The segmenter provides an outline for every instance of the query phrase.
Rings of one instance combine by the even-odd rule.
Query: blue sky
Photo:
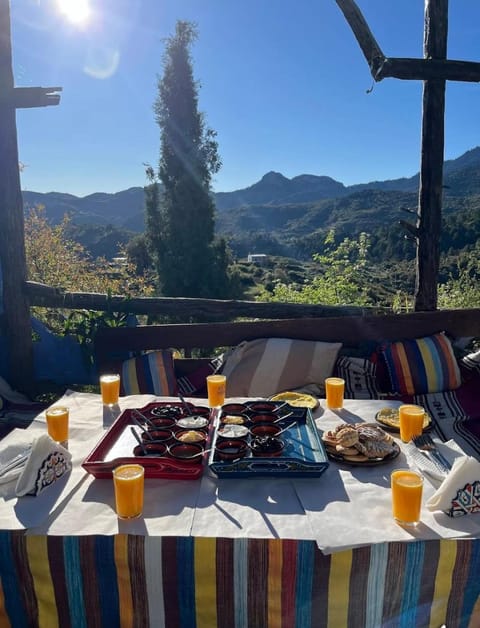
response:
[[[365,59],[335,0],[63,0],[64,5],[89,2],[90,18],[82,25],[72,23],[59,9],[59,0],[11,0],[11,13],[15,86],[63,86],[61,101],[58,107],[17,110],[19,157],[23,164],[22,189],[42,192],[57,191],[83,196],[95,192],[114,192],[145,184],[144,163],[157,164],[160,144],[159,129],[154,120],[153,107],[162,58],[164,38],[174,33],[177,19],[196,21],[200,35],[192,50],[195,78],[200,82],[199,107],[206,114],[207,124],[217,131],[223,166],[214,181],[214,191],[230,191],[251,185],[272,169],[290,178],[304,173],[329,176],[347,185],[412,175],[419,170],[420,150],[422,83],[389,79],[373,85]],[[423,0],[356,0],[386,56],[423,57]],[[445,159],[451,159],[480,144],[480,84],[447,83]],[[450,1],[448,58],[480,61],[480,3],[476,0]]]

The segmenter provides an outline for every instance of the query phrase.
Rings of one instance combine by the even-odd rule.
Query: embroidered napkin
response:
[[[34,440],[30,454],[17,483],[15,491],[17,496],[32,495],[36,495],[59,479],[72,469],[71,457],[71,453],[58,443],[53,440],[47,433]]]
[[[475,458],[468,456],[463,456],[456,459],[451,470],[436,492],[430,498],[426,503],[426,507],[431,511],[440,510],[444,511],[448,516],[457,517],[476,512],[480,512],[480,463]]]

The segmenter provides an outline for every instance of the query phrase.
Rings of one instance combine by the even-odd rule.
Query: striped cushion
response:
[[[267,397],[282,391],[304,388],[315,384],[315,394],[324,394],[324,379],[332,374],[341,343],[332,343],[297,340],[285,338],[264,338],[240,343],[227,358],[222,372],[227,378],[227,393],[229,397],[242,396]]]
[[[132,358],[123,362],[121,370],[121,380],[122,394],[153,394],[165,396],[175,395],[177,391],[177,385],[174,371],[174,367],[172,351],[168,350],[151,351],[141,356]]]
[[[390,343],[381,349],[388,368],[393,392],[401,394],[419,394],[439,392],[458,388],[461,383],[460,371],[450,341],[444,333],[440,333],[422,338]]]

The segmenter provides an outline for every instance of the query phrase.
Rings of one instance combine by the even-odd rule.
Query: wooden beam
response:
[[[54,106],[59,104],[60,100],[60,94],[56,92],[62,91],[62,87],[49,87],[45,88],[41,87],[17,87],[13,89],[12,99],[13,105],[16,109],[21,108],[29,108],[49,106]]]
[[[375,67],[375,73],[371,72],[376,81],[380,81],[386,78],[395,78],[405,80],[432,80],[441,79],[453,81],[474,82],[480,82],[480,63],[457,60],[401,58],[387,58],[380,65]]]
[[[372,33],[359,8],[353,0],[336,0],[337,4],[343,13],[350,27],[353,32],[370,68],[372,74],[375,80],[377,72],[382,66],[385,60],[385,56]]]
[[[33,379],[33,347],[32,342],[29,304],[26,296],[22,290],[22,286],[27,277],[25,247],[23,203],[20,182],[15,110],[11,102],[0,102],[0,266],[3,288],[4,323],[7,330],[9,381],[13,387],[26,392]],[[11,93],[14,85],[12,66],[12,61],[9,0],[0,0],[0,94]]]
[[[127,299],[123,296],[94,293],[66,292],[43,284],[27,281],[24,285],[24,291],[32,306],[68,309],[83,309],[99,311],[106,311],[174,317],[178,319],[189,320],[192,316],[205,320],[229,320],[240,317],[257,318],[278,318],[320,316],[351,316],[377,312],[382,308],[366,308],[358,306],[333,306],[287,303],[254,302],[248,301],[158,297],[141,297]]]

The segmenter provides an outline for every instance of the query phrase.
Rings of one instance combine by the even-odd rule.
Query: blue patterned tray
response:
[[[288,427],[295,418],[295,423],[279,436],[285,442],[285,447],[281,455],[273,457],[266,457],[253,454],[250,448],[251,436],[247,437],[246,441],[248,446],[245,456],[234,460],[219,460],[216,448],[217,443],[220,439],[217,430],[214,431],[212,446],[208,464],[213,473],[221,478],[282,476],[301,477],[318,477],[327,469],[329,465],[325,449],[319,435],[310,410],[297,408],[289,407],[293,414],[279,425]]]

